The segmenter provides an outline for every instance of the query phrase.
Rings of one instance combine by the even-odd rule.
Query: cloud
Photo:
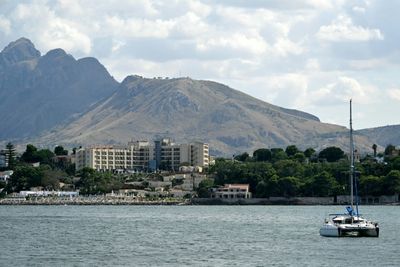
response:
[[[365,104],[364,112],[368,112],[369,103],[381,103],[380,111],[390,96],[395,101],[398,92],[400,61],[400,50],[398,46],[400,35],[397,26],[400,22],[398,14],[399,3],[371,0],[366,1],[350,0],[274,0],[268,1],[226,0],[136,0],[132,1],[64,0],[50,1],[46,0],[0,1],[0,46],[4,47],[10,42],[23,36],[29,38],[44,55],[48,50],[60,47],[77,58],[85,56],[96,56],[107,68],[111,74],[121,80],[127,75],[137,74],[149,77],[166,76],[187,76],[218,81],[274,104],[315,112],[319,117],[339,122],[341,118],[332,116],[339,103],[347,102],[350,97]],[[377,88],[392,88],[387,92]],[[379,92],[385,96],[385,100],[379,97]]]
[[[46,6],[41,5],[42,2],[34,3],[30,4],[18,4],[10,16],[16,24],[20,25],[19,31],[21,35],[29,37],[33,35],[34,36],[34,40],[39,47],[48,50],[56,48],[62,48],[70,52],[78,52],[84,54],[90,54],[92,45],[90,38],[76,27],[76,22],[58,17],[53,10]]]
[[[285,10],[322,9],[322,10],[334,8],[343,4],[344,0],[326,0],[322,1],[318,0],[299,0],[295,1],[291,0],[271,0],[267,1],[263,0],[255,0],[251,1],[245,0],[220,0],[216,1],[209,1],[207,2],[217,3],[221,4],[225,6],[230,6],[250,8],[254,9],[259,8],[266,8],[276,10]]]
[[[290,54],[299,55],[303,53],[305,51],[304,50],[299,43],[295,43],[290,40],[287,38],[281,38],[277,40],[273,47],[275,52],[279,55],[285,57]]]
[[[228,49],[234,51],[246,52],[257,55],[265,53],[268,47],[268,46],[262,38],[256,34],[250,33],[234,33],[233,35],[229,35],[214,37],[215,38],[204,39],[199,42],[196,47],[198,51],[206,51],[216,49]]]
[[[337,42],[348,41],[360,41],[381,40],[385,39],[383,35],[379,29],[372,29],[354,25],[352,19],[346,15],[340,15],[329,25],[325,25],[321,26],[317,34],[317,36],[320,40]]]
[[[142,19],[131,18],[127,19],[123,19],[117,16],[108,16],[105,20],[105,29],[109,32],[116,32],[114,34],[128,38],[146,38],[150,37],[155,38],[164,38],[168,37],[170,31],[174,24],[172,21],[157,19],[156,20]]]
[[[394,88],[392,88],[387,91],[389,92],[387,92],[389,97],[394,99],[398,101],[400,101],[400,89]]]
[[[339,105],[351,99],[356,99],[357,103],[367,104],[371,103],[375,101],[375,96],[376,90],[373,86],[365,84],[361,85],[356,79],[350,77],[340,76],[335,82],[327,84],[326,86],[319,89],[314,92],[310,93],[309,101],[311,104],[330,105]]]
[[[361,13],[365,13],[366,11],[367,10],[363,7],[357,6],[355,6],[351,9],[355,12]]]
[[[7,35],[11,32],[11,24],[9,20],[7,19],[2,15],[0,15],[0,31]]]
[[[348,62],[351,69],[358,70],[378,69],[379,68],[386,67],[390,64],[387,59],[383,58],[368,58],[370,59],[360,60],[351,60]]]

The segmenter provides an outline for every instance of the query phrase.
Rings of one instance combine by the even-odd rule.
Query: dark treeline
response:
[[[349,194],[349,160],[343,151],[336,147],[329,147],[317,153],[311,148],[301,152],[296,146],[292,145],[283,150],[279,148],[267,149],[263,148],[254,151],[252,155],[245,153],[236,156],[232,159],[217,158],[215,165],[210,168],[210,173],[214,175],[214,184],[210,181],[200,184],[202,196],[208,195],[205,188],[230,183],[242,183],[249,184],[254,197],[287,196],[285,197],[302,196],[320,197],[327,196],[344,195]],[[362,158],[356,163],[358,190],[360,195],[374,195],[374,196],[395,194],[400,192],[400,157],[394,147],[390,145],[386,149],[384,155],[379,155],[381,160],[369,155]],[[373,153],[376,157],[376,147]]]
[[[67,160],[58,159],[57,156],[64,156],[68,155],[68,151],[61,146],[55,147],[54,151],[47,149],[39,149],[30,144],[26,146],[25,152],[19,157],[17,157],[14,146],[10,143],[6,146],[5,155],[9,166],[5,169],[12,169],[14,172],[7,184],[2,185],[1,187],[5,187],[4,193],[18,192],[22,190],[28,190],[33,187],[42,187],[47,190],[56,190],[60,189],[60,184],[72,185],[70,189],[74,188],[73,181],[73,177],[75,174],[75,166]]]

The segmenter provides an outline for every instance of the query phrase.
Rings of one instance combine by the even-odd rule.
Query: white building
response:
[[[215,188],[214,187],[211,196],[211,198],[236,199],[239,198],[251,198],[251,193],[249,190],[249,185],[247,184],[225,184],[223,187]]]
[[[51,196],[62,197],[77,197],[79,196],[79,192],[75,191],[20,191],[19,195],[22,197],[47,197]]]
[[[208,167],[209,163],[209,149],[208,144],[197,142],[185,144],[175,144],[169,139],[156,140],[153,145],[147,141],[143,141],[129,142],[127,146],[106,146],[108,145],[93,146],[77,150],[75,155],[76,169],[79,170],[85,167],[89,167],[98,170],[153,170],[160,169],[177,171],[182,164],[186,164],[199,167]]]

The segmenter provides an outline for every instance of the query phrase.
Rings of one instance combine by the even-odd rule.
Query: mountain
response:
[[[375,143],[380,146],[385,147],[390,144],[397,146],[400,146],[400,125],[389,125],[391,126],[386,126],[366,129],[360,130],[357,131],[358,134],[362,135],[371,140],[374,140]]]
[[[198,140],[210,143],[212,154],[229,156],[236,153],[251,152],[255,149],[263,147],[285,147],[293,143],[301,148],[312,147],[318,149],[333,145],[348,148],[348,133],[345,127],[320,122],[316,116],[301,111],[283,108],[262,101],[216,82],[186,78],[164,79],[149,79],[134,75],[126,77],[122,83],[117,83],[104,67],[94,58],[83,58],[77,60],[60,48],[49,51],[43,56],[28,39],[22,38],[6,46],[0,55],[0,142],[13,141],[20,144],[31,143],[41,146],[50,146],[60,144],[70,147],[79,145],[102,144],[123,144],[133,139],[152,139],[156,137],[172,137],[178,142]],[[365,135],[359,135],[356,140],[360,150],[370,149],[372,143]]]
[[[132,139],[146,139],[158,136],[169,136],[175,138],[178,142],[197,140],[208,142],[215,155],[229,155],[246,151],[251,152],[255,149],[262,147],[284,147],[290,144],[295,144],[302,148],[311,147],[320,148],[332,145],[339,145],[346,148],[348,141],[348,134],[345,127],[320,122],[317,117],[300,111],[285,109],[262,101],[223,85],[212,81],[193,80],[189,78],[163,79],[148,79],[137,76],[128,76],[112,96],[98,103],[75,121],[43,137],[40,142],[49,143],[55,143],[62,141],[72,144],[125,143]],[[368,142],[361,137],[362,146]]]
[[[118,84],[102,65],[94,58],[84,58],[77,60],[60,48],[52,50],[43,56],[34,46],[31,41],[25,38],[21,38],[11,43],[0,52],[0,115],[0,123],[1,127],[0,140],[9,139],[31,138],[42,132],[68,120],[75,114],[81,113],[103,98],[108,97],[114,92]]]

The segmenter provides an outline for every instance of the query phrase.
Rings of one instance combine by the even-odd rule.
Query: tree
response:
[[[293,159],[297,160],[298,162],[303,163],[305,162],[306,158],[304,154],[305,153],[300,152],[296,153],[293,157]]]
[[[391,167],[391,169],[395,170],[399,170],[400,172],[400,156],[395,157],[390,163]]]
[[[387,156],[391,156],[395,150],[396,149],[394,145],[390,144],[386,146],[384,154]]]
[[[280,190],[281,196],[290,197],[296,196],[298,192],[300,187],[300,182],[298,178],[292,177],[288,176],[290,177],[284,177],[279,179],[278,181],[278,185]]]
[[[262,149],[258,149],[253,152],[253,157],[255,161],[270,161],[272,157],[272,154],[270,150],[266,148],[260,148]]]
[[[51,165],[53,163],[54,153],[48,149],[41,149],[43,150],[38,150],[35,154],[38,159],[39,160],[41,164],[47,164]]]
[[[36,154],[37,153],[37,149],[34,145],[30,144],[28,144],[25,151],[22,155],[21,157],[21,161],[30,163],[39,161]]]
[[[298,177],[302,177],[303,175],[304,168],[298,161],[290,160],[281,160],[274,163],[274,168],[280,177],[287,177],[291,176]]]
[[[378,145],[374,144],[373,143],[372,148],[374,152],[374,157],[378,156],[377,155],[377,146]]]
[[[206,198],[210,197],[211,193],[210,190],[214,185],[214,181],[211,179],[205,179],[199,183],[199,188],[198,186],[197,191],[198,197],[202,198]]]
[[[290,145],[286,147],[285,153],[286,153],[288,157],[294,156],[295,154],[300,152],[296,146],[294,145]]]
[[[43,173],[41,177],[41,186],[45,188],[47,190],[55,190],[59,189],[59,186],[60,182],[59,178],[61,178],[60,173],[59,171],[54,171],[50,169],[43,171]]]
[[[306,184],[304,189],[307,195],[322,197],[325,197],[334,195],[339,186],[337,182],[331,174],[326,171],[324,171],[316,175],[307,183]]]
[[[369,176],[362,176],[361,175],[359,185],[360,183],[360,195],[366,196],[370,195],[374,196],[378,196],[382,194],[383,185],[383,181],[384,180],[379,177],[371,175],[367,175]]]
[[[244,162],[249,159],[249,154],[246,152],[243,153],[234,157],[234,159],[240,161]]]
[[[22,190],[28,190],[32,187],[36,187],[41,185],[41,178],[43,175],[43,169],[41,168],[37,168],[30,166],[18,166],[14,171],[14,172],[10,179],[10,183],[12,191],[14,191],[18,192]]]
[[[110,172],[101,173],[94,170],[90,168],[84,167],[80,172],[80,181],[76,184],[79,188],[82,194],[102,194],[110,192],[113,190],[120,190],[123,186],[124,178],[118,175],[114,175]]]
[[[340,148],[333,146],[323,149],[319,154],[319,159],[324,159],[329,162],[335,162],[344,157],[344,152]]]
[[[308,148],[304,151],[304,155],[308,158],[312,158],[310,157],[315,154],[316,151],[312,148]]]
[[[268,181],[260,181],[256,188],[256,196],[259,197],[266,197],[277,196],[281,196],[281,194],[278,183],[279,178],[277,175],[273,175]]]
[[[385,194],[391,194],[400,193],[400,171],[396,170],[392,170],[385,176],[383,181],[384,191]]]
[[[16,151],[13,144],[10,141],[6,146],[5,154],[6,164],[7,168],[12,170],[13,169],[15,168],[16,162]]]
[[[287,154],[285,152],[282,148],[273,148],[271,149],[272,157],[272,161],[274,162],[280,160],[286,159],[287,158]]]
[[[59,145],[60,146],[56,146],[54,149],[54,154],[58,156],[64,155],[68,155],[68,151],[63,148],[63,147]]]

